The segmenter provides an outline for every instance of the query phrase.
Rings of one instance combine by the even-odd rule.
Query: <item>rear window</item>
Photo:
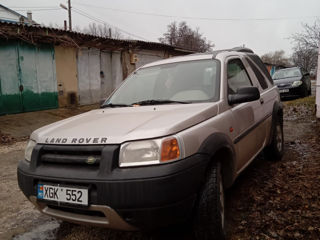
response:
[[[265,78],[258,68],[256,67],[250,59],[246,58],[256,77],[259,82],[259,83],[263,90],[264,89],[268,88],[268,85],[265,79]]]
[[[271,84],[273,85],[273,80],[270,75],[270,74],[267,69],[263,62],[262,61],[258,56],[253,54],[250,54],[248,55],[250,59],[254,62],[265,75]]]

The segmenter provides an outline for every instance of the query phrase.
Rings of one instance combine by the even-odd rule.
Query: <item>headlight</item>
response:
[[[119,163],[120,167],[138,166],[145,165],[151,165],[165,163],[169,161],[174,161],[183,158],[183,153],[181,145],[176,137],[165,137],[167,138],[129,142],[122,145],[120,151],[119,159]]]
[[[292,87],[297,87],[301,85],[302,83],[302,81],[298,80],[299,81],[295,81],[292,83]]]
[[[31,161],[31,157],[32,153],[33,150],[36,145],[36,142],[32,140],[29,140],[29,141],[26,147],[25,152],[25,161],[26,159],[29,163]]]

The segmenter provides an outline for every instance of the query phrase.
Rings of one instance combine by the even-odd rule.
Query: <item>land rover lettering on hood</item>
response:
[[[213,239],[225,237],[225,217],[224,190],[231,186],[236,178],[260,152],[264,150],[269,159],[280,160],[284,151],[282,106],[278,90],[259,57],[252,50],[245,48],[235,48],[206,54],[196,54],[180,57],[171,58],[147,64],[132,73],[114,93],[105,100],[99,109],[82,114],[45,126],[33,132],[25,149],[25,158],[20,161],[18,167],[18,184],[23,193],[42,213],[67,221],[128,231],[157,229],[174,225],[192,223],[194,234],[197,239]]]

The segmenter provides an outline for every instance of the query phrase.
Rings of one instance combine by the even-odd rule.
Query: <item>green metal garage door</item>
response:
[[[18,43],[13,41],[9,43],[0,42],[0,95],[0,114],[13,113],[21,112],[24,109],[22,108],[21,95],[19,90],[20,82],[19,77],[18,56],[17,49]]]
[[[54,51],[53,47],[45,45],[41,46],[35,46],[21,42],[7,42],[1,41],[0,46],[0,114],[23,112],[40,110],[54,108],[58,108],[57,84],[55,72]]]

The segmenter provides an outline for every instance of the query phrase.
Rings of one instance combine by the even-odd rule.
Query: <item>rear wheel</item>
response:
[[[196,210],[196,214],[194,228],[194,232],[197,240],[225,239],[225,208],[224,191],[222,178],[221,171],[221,167],[220,163],[214,163],[210,171],[207,175],[205,184],[200,194],[198,205]]]
[[[283,129],[283,125],[281,120],[280,122],[280,117],[278,117],[274,126],[271,138],[271,142],[270,145],[266,147],[265,152],[267,156],[268,159],[273,160],[281,160],[284,152],[284,144]]]

